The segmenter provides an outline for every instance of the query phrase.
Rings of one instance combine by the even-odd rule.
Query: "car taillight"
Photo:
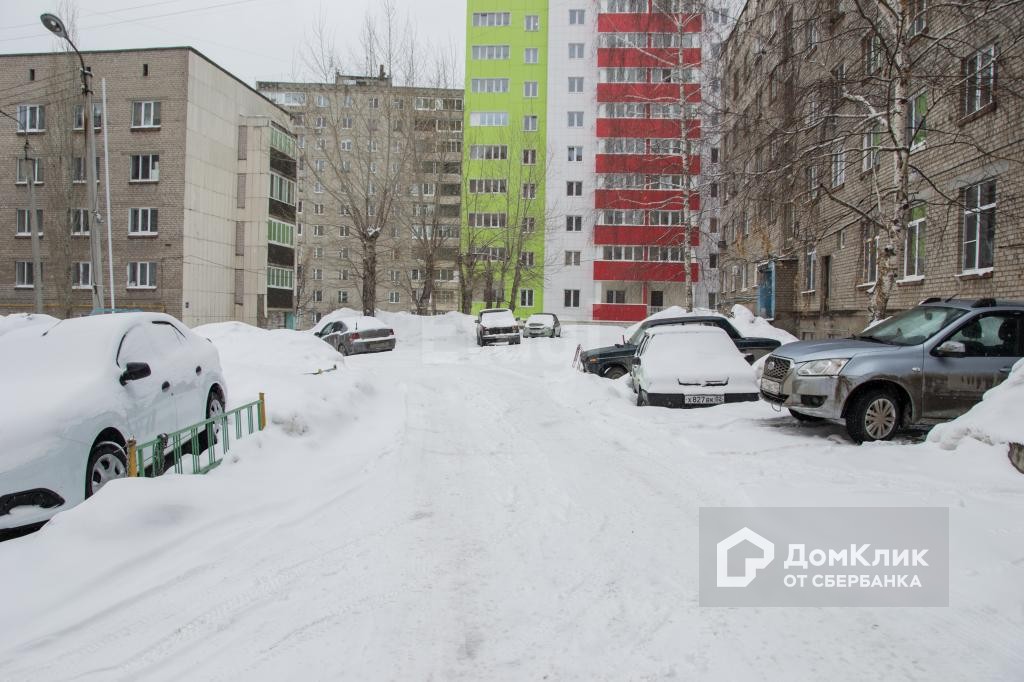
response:
[[[358,333],[354,333],[350,335],[350,339],[352,340],[356,340],[360,339],[360,334]]]

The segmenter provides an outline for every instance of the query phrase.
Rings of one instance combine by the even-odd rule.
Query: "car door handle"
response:
[[[200,375],[202,371],[202,370],[201,366],[197,366],[195,369],[195,371],[196,375]]]
[[[164,381],[161,386],[161,390],[165,392],[169,390],[170,386],[170,385],[169,381]]]

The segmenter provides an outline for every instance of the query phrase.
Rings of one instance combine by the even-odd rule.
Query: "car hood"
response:
[[[758,337],[744,336],[741,340],[761,346],[774,347],[778,347],[781,342],[776,339],[765,337]]]
[[[794,342],[780,347],[774,351],[774,355],[791,359],[797,362],[837,358],[849,358],[867,353],[873,354],[895,352],[905,347],[848,338],[846,339],[829,339]]]
[[[635,352],[635,346],[629,345],[623,345],[617,346],[613,345],[585,350],[581,353],[583,357],[593,357],[632,356]]]

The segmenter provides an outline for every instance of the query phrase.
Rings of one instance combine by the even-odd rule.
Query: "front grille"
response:
[[[780,381],[784,380],[790,370],[791,364],[790,360],[772,355],[770,355],[765,362],[762,377],[770,379]]]

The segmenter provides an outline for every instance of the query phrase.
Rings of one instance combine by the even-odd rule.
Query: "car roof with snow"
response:
[[[389,327],[376,318],[368,316],[352,316],[333,320],[333,322],[343,322],[349,331],[354,331],[376,329],[384,329]]]

